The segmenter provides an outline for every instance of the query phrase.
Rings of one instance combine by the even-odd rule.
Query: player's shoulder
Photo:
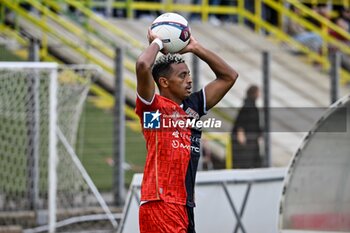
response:
[[[167,98],[160,95],[156,93],[152,99],[151,101],[146,101],[139,96],[137,96],[136,104],[136,108],[146,109],[150,109],[166,107],[169,106],[174,105],[174,102]]]

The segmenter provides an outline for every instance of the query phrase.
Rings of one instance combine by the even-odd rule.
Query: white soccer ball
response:
[[[164,47],[168,52],[173,53],[177,53],[186,46],[189,42],[191,33],[190,32],[190,28],[186,19],[182,16],[176,13],[164,13],[158,17],[154,20],[151,26],[151,30],[162,40]]]

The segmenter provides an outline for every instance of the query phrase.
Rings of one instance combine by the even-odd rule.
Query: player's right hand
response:
[[[147,38],[150,45],[156,38],[162,39],[154,33],[151,29],[152,28],[148,28]],[[169,52],[164,48],[161,50],[160,50],[163,54],[167,54]]]
[[[150,45],[154,39],[158,38],[158,36],[150,29],[152,28],[148,28],[147,38]]]

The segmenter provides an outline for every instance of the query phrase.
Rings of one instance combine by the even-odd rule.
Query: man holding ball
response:
[[[138,58],[136,64],[137,88],[136,113],[140,118],[147,149],[147,155],[141,190],[141,203],[139,211],[140,233],[195,233],[193,210],[195,206],[194,197],[194,188],[198,162],[201,133],[200,129],[187,127],[177,122],[189,119],[198,120],[217,104],[232,87],[238,76],[237,72],[216,54],[204,47],[192,36],[188,45],[176,54],[169,54],[163,48],[163,42],[149,28],[147,37],[149,41],[149,45]],[[199,91],[192,93],[192,80],[189,69],[180,54],[191,53],[197,56],[207,64],[215,74],[216,78]],[[170,126],[165,127],[162,122],[171,122]],[[158,87],[160,94],[156,94],[155,82]],[[157,55],[160,51],[164,53],[156,60]]]

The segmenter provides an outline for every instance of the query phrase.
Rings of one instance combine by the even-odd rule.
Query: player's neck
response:
[[[161,92],[160,91],[160,95],[166,98],[171,100],[179,105],[182,103],[182,100],[179,98],[175,96],[168,92],[163,92],[165,91]]]

